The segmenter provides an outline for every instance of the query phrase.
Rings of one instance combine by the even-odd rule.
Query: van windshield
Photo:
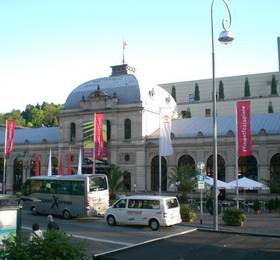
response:
[[[168,199],[166,202],[167,208],[169,209],[173,208],[177,208],[179,206],[178,202],[176,198],[171,198],[173,199]]]

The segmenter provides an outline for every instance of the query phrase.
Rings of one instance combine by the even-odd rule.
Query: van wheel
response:
[[[151,219],[149,222],[149,227],[154,231],[155,231],[159,229],[159,222],[155,219]]]
[[[34,205],[32,208],[31,206],[31,211],[32,215],[37,215],[37,213],[38,213],[36,208]]]
[[[70,219],[71,217],[71,215],[69,211],[68,210],[64,210],[63,213],[63,218],[66,219]]]
[[[114,217],[115,216],[110,215],[107,217],[107,221],[108,225],[114,226],[115,224],[116,226],[116,221]]]

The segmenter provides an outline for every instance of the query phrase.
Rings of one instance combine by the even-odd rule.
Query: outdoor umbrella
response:
[[[228,183],[218,180],[217,181],[217,188],[220,189],[228,189],[229,187],[228,188]],[[205,183],[206,183],[211,186],[215,185],[214,184],[213,178],[209,176],[205,176]]]
[[[240,189],[249,190],[264,190],[269,189],[266,185],[260,182],[255,181],[246,177],[241,177],[243,178],[238,179],[238,186]],[[227,183],[228,187],[228,189],[235,189],[236,187],[236,180],[230,181],[232,182]]]

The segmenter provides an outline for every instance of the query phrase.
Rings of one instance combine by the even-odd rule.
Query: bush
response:
[[[256,199],[253,204],[253,208],[255,212],[256,212],[260,211],[261,207],[261,204],[259,200],[257,199]]]
[[[195,221],[197,216],[196,215],[196,214],[192,208],[188,205],[186,204],[182,204],[180,207],[180,211],[182,220],[185,222],[189,222],[191,223]]]
[[[31,241],[30,242],[27,236],[10,237],[3,240],[6,255],[8,260],[30,260],[53,259],[60,260],[65,259],[78,260],[84,257],[84,249],[81,243],[74,243],[63,231],[59,230],[51,230],[44,233],[44,239],[36,238]]]
[[[242,226],[244,222],[245,220],[246,222],[246,216],[243,210],[242,209],[238,209],[235,208],[231,209],[226,209],[223,214],[222,218],[226,225],[235,226]]]

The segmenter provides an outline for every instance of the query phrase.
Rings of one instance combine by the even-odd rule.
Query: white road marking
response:
[[[84,239],[92,241],[107,243],[116,244],[124,246],[129,246],[133,245],[132,243],[122,242],[111,240],[95,238],[84,236],[72,234],[67,234],[70,236],[76,238]],[[28,230],[33,230],[30,227],[22,226],[22,228]],[[41,231],[45,231],[47,230],[43,230]]]

